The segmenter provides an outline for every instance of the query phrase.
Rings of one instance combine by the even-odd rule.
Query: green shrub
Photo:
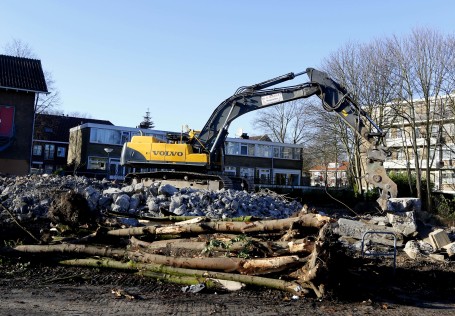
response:
[[[433,199],[434,208],[436,212],[436,214],[446,221],[454,223],[455,219],[455,197],[445,197],[445,196],[441,194],[439,195],[435,195]]]
[[[389,178],[397,184],[398,196],[396,197],[417,197],[417,190],[416,179],[415,175],[411,174],[411,179],[408,179],[407,173],[403,173],[389,172]],[[426,185],[426,179],[422,177],[421,186],[422,197],[425,197],[427,192]],[[434,183],[430,183],[431,191],[434,186]],[[412,188],[412,194],[411,191],[411,186]]]

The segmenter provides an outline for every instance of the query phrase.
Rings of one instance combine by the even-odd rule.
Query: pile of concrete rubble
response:
[[[188,188],[178,189],[170,185],[162,185],[158,182],[151,187],[145,187],[141,184],[131,185],[126,185],[120,182],[92,179],[84,177],[72,176],[31,175],[20,177],[0,177],[0,199],[3,205],[7,208],[20,220],[32,219],[46,217],[52,201],[58,192],[75,191],[85,197],[92,211],[110,211],[134,215],[142,215],[152,217],[158,217],[173,214],[179,216],[203,216],[215,219],[249,216],[264,218],[286,218],[299,211],[303,207],[300,203],[269,191],[264,191],[251,194],[246,192],[222,189],[217,191],[199,190]],[[7,221],[8,217],[3,216]]]
[[[401,249],[412,259],[416,259],[426,257],[437,260],[442,261],[453,258],[455,254],[455,227],[440,227],[432,221],[431,215],[429,213],[422,211],[420,199],[414,198],[393,198],[388,201],[388,212],[381,216],[363,216],[359,219],[340,218],[337,222],[337,226],[333,231],[341,236],[340,240],[346,247],[366,253],[370,252],[374,254],[374,247],[380,245],[389,247],[389,255],[393,253],[390,250],[393,247]]]
[[[186,216],[201,216],[211,219],[220,219],[250,216],[265,219],[285,219],[302,210],[302,204],[270,191],[264,191],[253,193],[223,189],[218,191],[200,190],[188,188],[178,189],[170,185],[162,185],[158,182],[150,187],[145,187],[141,184],[127,185],[121,182],[93,179],[75,176],[30,175],[21,177],[0,176],[0,200],[3,206],[9,210],[10,215],[0,210],[0,222],[11,222],[11,212],[19,222],[47,217],[49,208],[57,193],[72,191],[77,192],[85,198],[91,211],[111,212],[140,217],[164,217],[169,215]],[[423,256],[427,256],[437,260],[445,260],[455,255],[455,227],[450,228],[424,224],[428,219],[428,214],[421,211],[420,199],[410,198],[398,198],[389,200],[388,212],[381,216],[341,217],[333,223],[334,232],[340,236],[340,241],[347,247],[358,251],[367,250],[376,244],[401,248],[413,259]],[[138,222],[133,220],[126,223],[132,227]]]

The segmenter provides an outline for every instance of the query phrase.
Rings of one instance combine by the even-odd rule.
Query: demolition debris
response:
[[[196,292],[203,289],[240,290],[248,284],[282,290],[296,296],[312,295],[318,298],[324,297],[336,253],[344,246],[346,250],[374,252],[377,245],[387,249],[400,248],[412,259],[425,257],[446,261],[454,256],[453,230],[431,228],[425,237],[417,226],[423,213],[418,199],[392,199],[389,206],[390,212],[376,216],[353,217],[319,214],[296,201],[270,191],[251,193],[229,190],[210,191],[187,188],[178,189],[170,185],[162,185],[158,182],[149,187],[70,176],[31,175],[26,177],[0,177],[0,189],[2,233],[4,240],[14,240],[14,234],[20,231],[27,233],[23,240],[30,240],[29,244],[18,245],[7,250],[11,254],[39,258],[49,253],[57,254],[59,264],[133,271],[143,276],[184,285],[187,292]]]

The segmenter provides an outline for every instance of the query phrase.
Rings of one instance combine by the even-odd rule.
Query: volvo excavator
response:
[[[180,188],[189,187],[212,189],[231,188],[251,191],[255,187],[244,178],[223,175],[224,144],[231,122],[246,113],[275,105],[315,95],[320,98],[324,110],[333,111],[365,141],[365,181],[382,192],[377,202],[384,211],[387,207],[387,199],[397,196],[397,186],[386,174],[383,164],[390,151],[384,141],[385,134],[349,94],[346,89],[333,80],[324,72],[309,67],[304,72],[287,74],[253,85],[241,87],[230,97],[221,103],[214,111],[202,130],[178,134],[169,133],[167,141],[150,136],[133,136],[130,142],[124,143],[121,155],[121,164],[136,170],[146,169],[158,171],[129,173],[126,177],[126,181],[143,183],[148,186],[153,182],[170,183]],[[286,87],[272,87],[305,74],[310,78],[308,82]]]

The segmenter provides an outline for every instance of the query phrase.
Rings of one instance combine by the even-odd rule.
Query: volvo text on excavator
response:
[[[153,172],[139,172],[127,174],[126,180],[141,182],[147,185],[155,181],[170,183],[178,187],[189,187],[213,189],[228,188],[254,190],[253,185],[245,178],[223,175],[224,144],[231,122],[246,113],[279,104],[315,95],[321,99],[323,109],[327,111],[333,111],[359,135],[363,138],[366,144],[365,161],[365,180],[374,187],[380,189],[381,195],[378,201],[382,209],[386,209],[387,199],[397,195],[397,186],[388,176],[383,166],[384,161],[390,153],[384,142],[385,133],[378,127],[361,107],[354,101],[345,88],[333,80],[325,73],[309,67],[305,72],[286,74],[254,85],[241,87],[230,97],[224,101],[216,108],[201,131],[190,131],[184,135],[170,133],[167,142],[152,136],[133,136],[130,142],[126,142],[123,146],[121,157],[121,164],[136,170],[143,168],[157,170]],[[270,88],[304,74],[308,74],[309,82],[291,86]]]

